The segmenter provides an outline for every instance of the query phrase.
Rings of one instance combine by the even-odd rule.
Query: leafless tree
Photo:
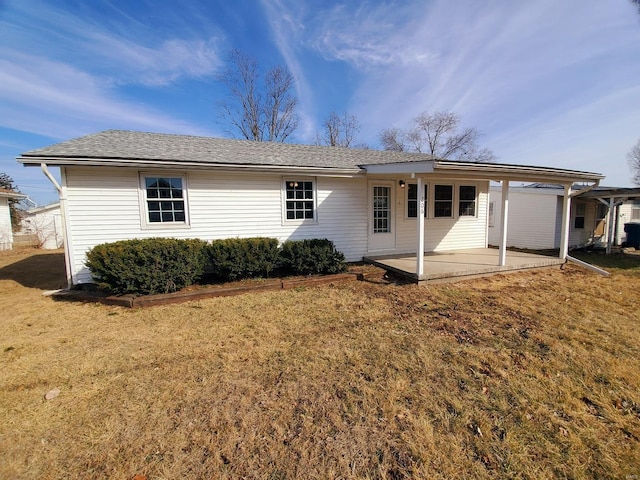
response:
[[[635,185],[640,185],[640,138],[635,146],[628,152],[627,156],[631,170],[632,170],[633,176],[632,180]]]
[[[630,0],[632,4],[634,4],[638,9],[639,14],[640,12],[640,0]]]
[[[274,141],[283,142],[297,129],[298,119],[296,112],[297,100],[292,93],[295,82],[293,75],[284,67],[279,65],[271,68],[264,77],[264,82],[260,84],[259,69],[256,59],[239,50],[232,50],[229,59],[229,68],[219,76],[219,80],[228,88],[228,98],[218,103],[221,120],[229,127],[228,133],[232,136],[238,134],[245,139],[257,141]]]
[[[438,112],[431,114],[424,112],[413,120],[413,126],[405,131],[395,128],[386,129],[382,131],[379,137],[384,150],[401,151],[412,151],[432,154],[437,158],[481,162],[488,162],[495,161],[495,155],[488,149],[479,147],[478,142],[480,134],[475,128],[466,128],[460,132],[459,127],[460,120],[456,114],[449,112]]]
[[[330,116],[322,123],[323,131],[317,133],[314,142],[317,145],[322,145],[335,147],[336,146],[348,148],[350,147],[367,148],[364,144],[354,144],[355,138],[361,127],[359,122],[356,116],[345,112],[340,115],[335,112],[331,112]]]

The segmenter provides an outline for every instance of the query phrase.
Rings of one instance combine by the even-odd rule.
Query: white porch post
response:
[[[417,192],[419,208],[417,214],[417,241],[416,264],[416,273],[419,279],[423,276],[424,272],[424,217],[425,205],[422,178],[417,175]]]
[[[608,204],[609,211],[608,228],[607,242],[606,249],[606,255],[611,254],[612,246],[614,239],[615,214],[616,212],[615,197],[610,197]]]
[[[508,179],[501,182],[502,197],[501,212],[501,217],[499,255],[499,259],[498,266],[506,266],[506,251],[507,243],[508,221],[508,205],[509,183]]]
[[[566,259],[568,255],[569,234],[570,218],[571,196],[571,185],[565,185],[564,191],[563,204],[562,219],[561,232],[560,247],[559,258]]]

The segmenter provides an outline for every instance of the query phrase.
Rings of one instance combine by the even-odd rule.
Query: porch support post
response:
[[[571,196],[571,185],[569,184],[564,187],[562,218],[560,248],[559,257],[565,261],[568,255],[569,235],[570,218]]]
[[[421,176],[417,176],[417,192],[419,208],[417,214],[417,241],[416,264],[416,273],[419,280],[424,274],[424,214],[425,210],[424,189]]]
[[[501,214],[499,256],[498,266],[506,266],[506,251],[507,243],[508,221],[508,206],[509,184],[509,180],[503,180],[501,183],[502,196],[501,209]]]
[[[608,220],[608,230],[606,250],[607,255],[611,254],[613,241],[615,218],[615,210],[616,212],[615,203],[615,198],[611,197],[608,203],[608,210],[609,208],[608,215],[609,219]]]

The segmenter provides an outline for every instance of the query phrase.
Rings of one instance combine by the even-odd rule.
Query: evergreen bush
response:
[[[280,259],[282,267],[289,272],[296,275],[329,274],[343,273],[346,269],[345,257],[341,252],[337,251],[333,243],[327,239],[306,239],[304,240],[295,240],[287,241],[282,244],[280,255]]]
[[[214,240],[207,248],[208,260],[215,276],[223,280],[235,280],[247,278],[268,277],[278,265],[279,254],[278,245],[278,240],[274,238],[228,238],[230,239]]]
[[[115,293],[147,294],[168,293],[177,291],[196,282],[203,274],[206,262],[205,241],[195,239],[149,238],[119,241],[97,245],[87,253],[86,265],[91,272],[99,287]]]

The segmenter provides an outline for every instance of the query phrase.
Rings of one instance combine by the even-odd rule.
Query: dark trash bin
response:
[[[626,238],[625,245],[628,247],[633,247],[640,250],[640,223],[624,223],[624,230],[626,234]]]

